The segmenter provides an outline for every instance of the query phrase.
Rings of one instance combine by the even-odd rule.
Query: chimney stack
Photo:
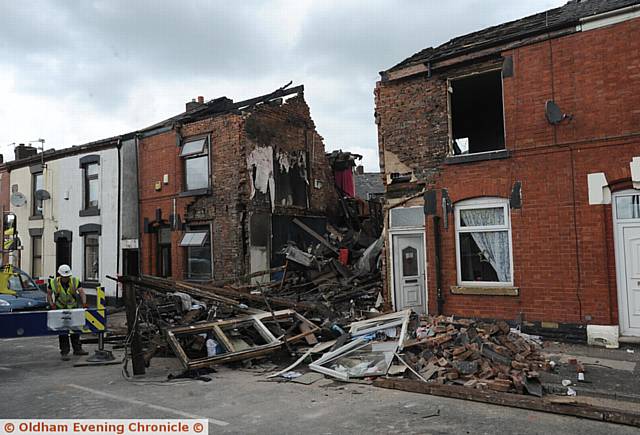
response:
[[[364,173],[364,169],[363,165],[358,165],[356,168],[356,173],[359,175],[363,175]]]
[[[204,97],[202,96],[198,96],[196,100],[194,97],[191,101],[186,103],[186,111],[189,111],[194,109],[204,104]]]
[[[14,150],[15,156],[15,160],[19,160],[27,158],[33,156],[37,155],[38,151],[37,148],[30,146],[26,146],[26,145],[22,143],[17,146],[16,146]]]

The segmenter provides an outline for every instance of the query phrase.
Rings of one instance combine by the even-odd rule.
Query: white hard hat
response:
[[[63,277],[68,277],[72,275],[71,269],[69,265],[63,264],[64,265],[60,265],[58,269],[58,274]]]

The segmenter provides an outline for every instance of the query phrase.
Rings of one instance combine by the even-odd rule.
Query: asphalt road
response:
[[[96,367],[73,367],[73,362],[60,362],[56,337],[0,340],[0,418],[209,418],[211,433],[270,433],[297,434],[392,433],[475,434],[480,433],[583,434],[637,434],[639,429],[562,416],[377,388],[366,385],[319,382],[311,385],[266,381],[263,373],[221,367],[209,382],[185,380],[164,382],[168,373],[180,371],[176,360],[171,358],[156,358],[145,377],[135,382],[126,380],[119,365]]]

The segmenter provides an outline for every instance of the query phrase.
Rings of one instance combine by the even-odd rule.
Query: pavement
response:
[[[167,381],[167,374],[182,372],[175,358],[154,358],[145,376],[132,380],[124,379],[121,365],[93,367],[73,367],[75,361],[65,362],[59,360],[56,336],[0,340],[0,389],[4,400],[0,401],[0,418],[209,418],[210,433],[355,434],[367,433],[474,434],[512,433],[531,434],[563,433],[596,434],[606,433],[637,434],[638,428],[610,424],[577,418],[372,387],[368,385],[339,383],[323,380],[310,385],[270,381],[260,371],[217,367],[217,372],[209,374],[210,382],[187,380]],[[85,350],[93,351],[95,346],[85,344]],[[119,359],[123,354],[114,352]]]
[[[554,342],[544,342],[544,352],[549,359],[558,362],[555,372],[540,372],[541,379],[545,386],[556,387],[550,389],[558,391],[567,390],[562,385],[562,380],[569,380],[573,382],[571,386],[580,396],[584,395],[616,400],[621,403],[622,408],[630,406],[634,407],[636,411],[640,409],[640,347],[631,344],[623,345],[618,349],[607,349],[600,347]],[[585,381],[578,381],[576,367],[572,360],[580,361],[585,370],[584,375]],[[623,403],[630,402],[629,406]]]

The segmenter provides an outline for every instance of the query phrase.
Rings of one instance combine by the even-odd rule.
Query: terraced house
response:
[[[573,0],[561,7],[456,38],[437,47],[424,49],[382,73],[375,90],[380,158],[385,177],[386,205],[386,285],[388,301],[398,309],[410,307],[418,311],[507,320],[541,332],[571,334],[584,337],[589,325],[599,325],[622,338],[640,335],[640,92],[640,2],[636,0]]]
[[[202,97],[187,103],[184,112],[138,132],[138,172],[140,192],[141,270],[144,274],[200,281],[231,279],[283,265],[285,256],[279,253],[289,240],[301,247],[305,247],[310,237],[292,222],[297,219],[324,235],[326,216],[337,202],[331,170],[325,156],[323,140],[316,130],[304,97],[304,87],[296,86],[239,102],[223,97],[205,102]],[[255,279],[270,280],[268,273]]]
[[[119,296],[116,282],[106,277],[133,271],[126,268],[137,267],[129,259],[130,248],[136,249],[138,241],[135,145],[132,135],[114,137],[58,150],[47,150],[40,154],[36,148],[20,145],[16,149],[16,160],[6,163],[9,174],[3,174],[3,183],[10,201],[9,211],[16,215],[19,249],[11,253],[13,263],[37,279],[45,279],[56,274],[57,268],[62,264],[69,264],[89,295],[95,295],[95,289],[99,284],[104,287],[108,298]]]

